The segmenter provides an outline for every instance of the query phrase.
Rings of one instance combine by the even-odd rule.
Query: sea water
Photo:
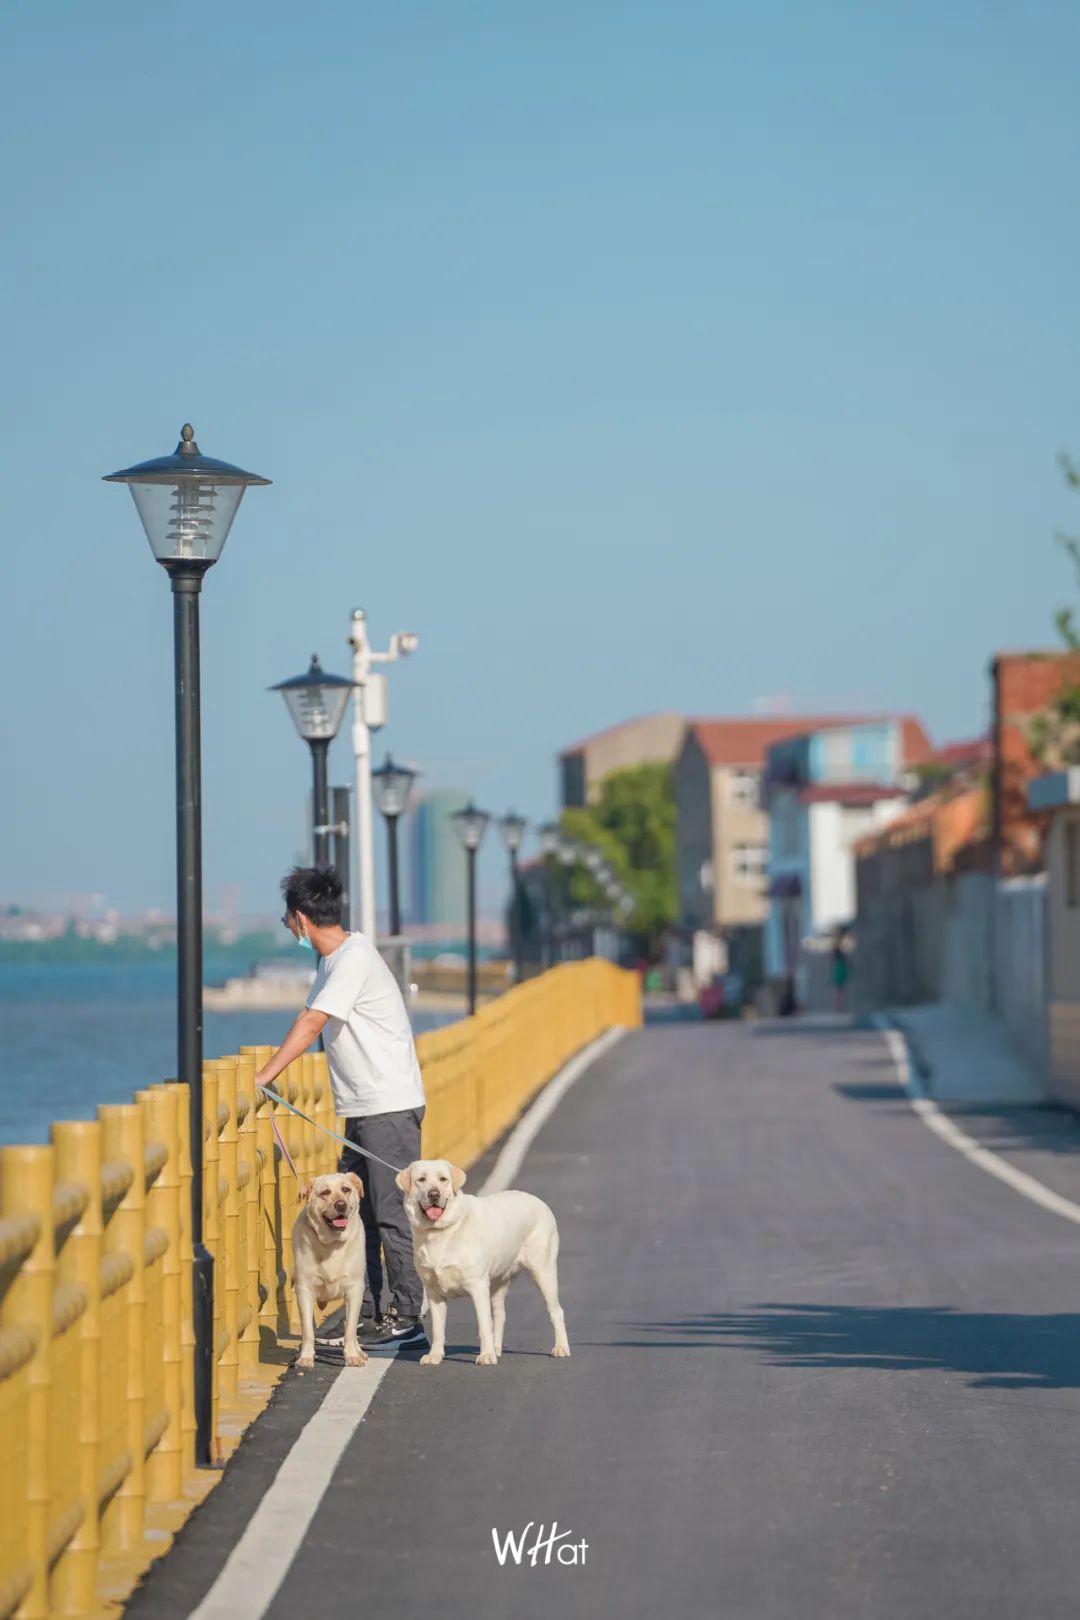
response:
[[[53,1120],[92,1118],[99,1103],[129,1102],[134,1091],[156,1081],[173,1077],[176,1070],[176,961],[171,957],[123,963],[97,959],[75,963],[0,963],[0,1142],[45,1142]],[[240,1045],[279,1044],[293,1019],[288,1010],[205,1012],[204,1049],[207,1058],[235,1052]],[[237,971],[235,957],[217,959],[208,951],[205,963],[205,982],[216,982]],[[447,1016],[416,1014],[413,1021],[417,1033],[447,1021]]]

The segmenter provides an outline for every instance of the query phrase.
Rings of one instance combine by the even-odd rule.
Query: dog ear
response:
[[[454,1192],[459,1192],[464,1185],[467,1179],[466,1171],[455,1165],[450,1164],[451,1179]]]
[[[354,1172],[348,1172],[345,1179],[352,1184],[360,1197],[362,1198],[364,1194],[364,1185],[358,1174]]]
[[[395,1178],[395,1182],[398,1188],[407,1196],[412,1191],[412,1163],[401,1170]]]
[[[298,1182],[297,1202],[302,1204],[307,1202],[311,1196],[312,1184],[309,1182]]]

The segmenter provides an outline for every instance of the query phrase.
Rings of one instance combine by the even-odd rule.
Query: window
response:
[[[739,843],[734,846],[732,853],[732,868],[735,881],[742,885],[758,886],[765,877],[768,866],[768,845],[757,843]]]
[[[853,773],[852,756],[852,740],[850,732],[846,730],[824,732],[822,739],[822,759],[823,763],[822,780],[828,782],[843,782],[851,779]]]
[[[757,810],[760,805],[760,778],[757,772],[750,770],[734,770],[730,776],[732,804],[743,808]]]

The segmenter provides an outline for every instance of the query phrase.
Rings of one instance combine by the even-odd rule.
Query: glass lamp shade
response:
[[[413,783],[419,773],[406,766],[396,765],[388,754],[383,765],[372,771],[372,786],[376,806],[384,817],[392,819],[401,815],[407,807]]]
[[[210,567],[219,558],[246,487],[268,485],[270,480],[200,453],[190,424],[185,424],[175,453],[151,460],[106,476],[105,481],[127,483],[156,561],[165,565],[196,561]]]
[[[333,739],[339,729],[354,683],[345,677],[328,674],[321,669],[317,656],[313,654],[309,670],[304,674],[279,683],[270,689],[281,692],[299,735],[308,742]]]
[[[516,854],[523,840],[528,824],[525,818],[512,811],[506,814],[500,819],[498,824],[505,848],[512,855]]]
[[[544,857],[550,857],[556,855],[561,835],[557,823],[547,822],[538,827],[537,832],[541,853]]]
[[[471,800],[466,807],[452,814],[450,819],[464,847],[468,850],[474,851],[479,848],[487,829],[491,817],[488,813],[478,808]]]

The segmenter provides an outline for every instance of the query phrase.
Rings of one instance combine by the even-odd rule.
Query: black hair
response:
[[[296,867],[282,880],[281,888],[288,913],[302,912],[315,926],[322,927],[341,924],[343,887],[342,879],[334,868],[329,867]]]

